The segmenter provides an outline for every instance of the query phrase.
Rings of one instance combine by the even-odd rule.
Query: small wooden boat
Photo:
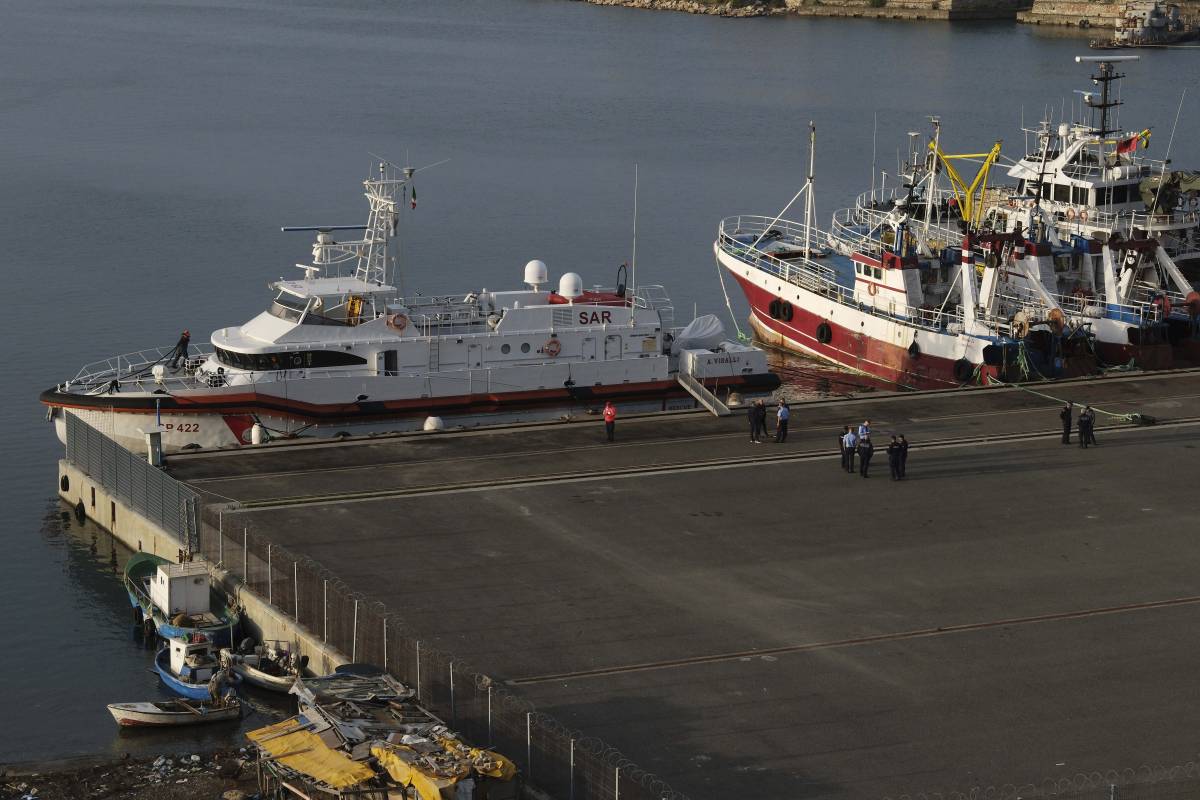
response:
[[[241,682],[240,676],[223,671],[212,649],[212,642],[202,634],[194,634],[189,637],[178,637],[167,641],[166,645],[160,649],[155,658],[155,669],[163,683],[175,693],[187,698],[200,701],[212,699],[214,695],[221,696],[228,687]]]
[[[239,719],[241,715],[241,704],[237,697],[227,699],[220,704],[194,702],[184,699],[149,702],[108,704],[108,709],[120,727],[150,727],[190,725]]]
[[[233,674],[238,675],[245,683],[270,691],[285,693],[290,692],[299,674],[307,664],[307,657],[273,647],[259,646],[253,648],[251,640],[247,640],[241,647],[242,652],[236,652],[228,648],[220,650],[220,658],[222,666]]]

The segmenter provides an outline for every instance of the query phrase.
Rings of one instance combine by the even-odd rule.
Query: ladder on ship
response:
[[[702,405],[716,416],[721,417],[730,416],[733,412],[725,405],[711,392],[692,376],[683,372],[679,372],[676,377],[678,383]]]
[[[429,341],[429,348],[428,371],[432,373],[440,371],[440,339],[434,335]]]

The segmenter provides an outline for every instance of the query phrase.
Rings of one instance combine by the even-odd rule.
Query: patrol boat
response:
[[[466,425],[594,412],[610,399],[624,412],[688,408],[732,393],[769,393],[779,385],[761,350],[727,340],[717,318],[706,315],[676,328],[670,298],[661,285],[634,285],[636,270],[619,269],[615,286],[585,288],[579,273],[565,272],[551,289],[547,265],[536,259],[524,265],[524,287],[500,292],[484,289],[453,296],[402,296],[387,282],[390,241],[397,236],[400,207],[415,170],[384,163],[363,183],[370,210],[367,225],[283,229],[316,232],[311,264],[298,264],[304,277],[274,282],[271,306],[245,324],[213,331],[210,345],[191,348],[184,359],[166,347],[122,355],[83,367],[75,376],[40,395],[63,438],[66,413],[73,413],[126,447],[139,448],[146,430],[160,431],[164,451],[261,443],[270,437],[325,436],[412,429],[440,423]],[[339,241],[333,237],[353,229],[360,238]]]

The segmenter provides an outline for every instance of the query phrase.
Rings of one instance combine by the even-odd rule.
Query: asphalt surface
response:
[[[1200,429],[1200,375],[1192,373],[1053,385],[1044,391],[1121,413],[1148,412],[1161,424],[1144,428],[1102,416],[1095,450],[1058,443],[1058,403],[1015,390],[929,394],[794,406],[789,443],[751,445],[743,417],[719,420],[694,414],[618,421],[618,443],[606,444],[599,422],[406,437],[176,458],[171,469],[215,500],[235,499],[252,505],[236,513],[286,547],[319,560],[353,587],[387,603],[435,645],[518,687],[543,710],[614,745],[691,797],[872,797],[1031,783],[1082,772],[1182,762],[1196,757],[1195,713],[1200,595],[1194,496]],[[912,440],[907,481],[889,481],[886,456],[877,452],[869,480],[840,471],[834,441],[841,425],[870,417],[877,441],[900,429]]]

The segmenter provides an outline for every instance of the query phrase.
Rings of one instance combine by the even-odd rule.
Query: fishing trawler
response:
[[[367,225],[284,228],[316,233],[311,264],[298,264],[304,277],[274,282],[270,307],[246,323],[212,332],[210,346],[181,345],[114,357],[82,368],[75,376],[40,395],[63,438],[66,413],[74,414],[127,447],[139,447],[147,430],[159,432],[164,450],[225,447],[303,435],[328,436],[552,417],[594,411],[611,399],[623,412],[690,408],[736,392],[746,396],[773,391],[779,384],[761,350],[725,339],[720,321],[708,315],[676,328],[671,300],[661,285],[636,285],[636,255],[632,271],[621,266],[614,286],[586,288],[579,274],[565,271],[552,289],[546,264],[536,259],[524,265],[524,287],[506,291],[479,290],[453,296],[401,296],[388,282],[389,242],[397,236],[400,209],[415,170],[384,163],[363,183],[370,209]],[[357,239],[335,240],[349,229]]]
[[[782,217],[736,216],[721,221],[714,250],[718,266],[738,282],[751,306],[750,324],[759,340],[784,348],[809,353],[906,388],[945,388],[992,380],[1042,379],[1089,374],[1097,366],[1087,333],[1068,326],[1062,310],[1044,295],[1008,296],[1002,292],[1004,272],[1024,273],[1030,266],[1023,256],[1024,239],[1020,234],[978,233],[968,225],[955,244],[943,242],[933,254],[923,244],[913,196],[893,206],[870,231],[844,226],[833,232],[821,232],[812,226],[813,153],[810,149],[809,176],[803,193],[807,193],[805,223],[786,221]],[[828,245],[834,253],[818,262],[807,255],[815,241]],[[977,265],[976,252],[988,254]],[[809,132],[815,150],[815,130]]]
[[[1121,104],[1111,84],[1123,77],[1113,70],[1117,58],[1087,57],[1076,61],[1097,63],[1099,94],[1082,98],[1094,117],[1089,124],[1043,122],[1039,129],[1026,131],[1037,143],[1007,171],[1017,183],[983,190],[968,220],[983,231],[1024,233],[1024,256],[1033,260],[1032,281],[1021,271],[1002,271],[1004,297],[1039,297],[1061,308],[1070,325],[1093,332],[1101,363],[1112,366],[1160,369],[1193,364],[1198,347],[1193,282],[1184,270],[1200,266],[1200,232],[1195,202],[1182,194],[1200,189],[1200,179],[1183,172],[1166,172],[1166,161],[1152,162],[1134,155],[1148,144],[1149,131],[1125,132],[1116,129],[1110,111]],[[945,155],[934,142],[926,159],[912,155],[907,194],[903,186],[863,193],[854,207],[834,214],[833,233],[876,231],[896,206],[910,207],[921,223],[914,226],[921,251],[932,257],[956,237],[969,197],[968,188],[952,167],[955,159],[985,157],[985,171],[999,156],[998,145],[991,154]],[[1126,268],[1140,277],[1127,280]]]

